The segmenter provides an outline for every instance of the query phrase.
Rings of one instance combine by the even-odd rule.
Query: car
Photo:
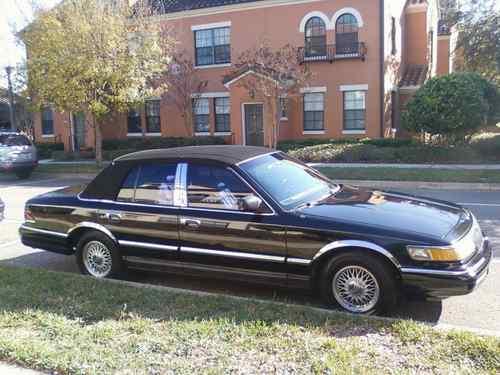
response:
[[[4,218],[5,205],[1,198],[0,199],[0,220],[1,222]]]
[[[17,175],[18,178],[22,179],[26,179],[30,177],[33,171],[38,164],[37,150],[35,146],[27,136],[23,134],[15,132],[0,132],[0,171],[5,172],[11,172]]]
[[[122,277],[127,269],[134,269],[195,275],[317,291],[329,305],[357,314],[385,313],[394,309],[401,294],[412,293],[431,298],[442,298],[470,293],[487,275],[492,252],[490,244],[472,213],[461,206],[452,203],[390,192],[384,192],[335,183],[317,171],[281,152],[259,147],[222,145],[218,146],[198,146],[142,151],[117,158],[88,185],[68,187],[30,199],[25,206],[25,221],[20,228],[21,241],[27,246],[75,256],[81,272],[97,278]]]

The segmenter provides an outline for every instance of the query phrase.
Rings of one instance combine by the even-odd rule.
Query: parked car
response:
[[[0,221],[2,221],[4,217],[5,205],[1,198],[0,199]]]
[[[328,304],[340,307],[352,313],[377,313],[393,309],[400,293],[413,292],[436,298],[470,293],[487,275],[491,256],[491,247],[472,213],[456,204],[395,193],[388,193],[335,183],[311,168],[283,153],[257,147],[229,146],[199,146],[137,152],[118,158],[87,186],[76,186],[41,195],[28,201],[25,210],[26,221],[20,228],[22,242],[28,246],[75,256],[81,272],[99,278],[121,276],[127,268],[209,276],[299,288],[311,288],[320,292]]]
[[[29,178],[34,169],[38,164],[37,149],[28,137],[20,133],[8,132],[0,132],[0,171],[7,172],[11,172],[16,174],[18,178],[23,179]]]

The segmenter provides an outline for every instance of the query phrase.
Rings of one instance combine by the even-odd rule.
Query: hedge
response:
[[[147,138],[133,138],[123,139],[103,140],[103,150],[140,150],[162,148],[167,148],[184,146],[205,145],[217,145],[224,144],[225,142],[223,137],[205,136],[201,137],[169,137]]]
[[[387,138],[375,139],[365,138],[360,140],[356,139],[312,139],[290,140],[286,140],[278,142],[278,149],[282,151],[287,152],[311,146],[323,145],[328,144],[332,145],[363,144],[372,145],[380,147],[400,147],[414,145],[419,145],[418,141],[411,139],[395,139]]]
[[[52,153],[55,151],[64,151],[64,144],[62,143],[35,143],[36,146],[38,154],[38,158],[41,159],[47,159],[52,158]]]

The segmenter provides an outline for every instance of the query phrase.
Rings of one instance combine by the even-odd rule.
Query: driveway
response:
[[[417,320],[468,328],[493,331],[500,335],[500,320],[497,318],[500,312],[500,294],[497,289],[500,284],[500,191],[490,192],[427,190],[407,190],[399,191],[457,202],[471,209],[478,218],[483,228],[487,231],[495,249],[493,262],[489,275],[479,289],[467,296],[453,297],[441,302],[417,301],[419,300],[403,301],[394,316],[399,317],[407,317]],[[74,258],[31,249],[23,246],[19,240],[17,230],[23,219],[24,204],[30,197],[65,186],[86,182],[86,178],[37,176],[27,181],[19,181],[10,176],[0,175],[0,197],[6,202],[6,219],[0,225],[0,264],[31,267],[39,267],[58,271],[77,272]],[[316,296],[299,294],[292,291],[225,281],[217,281],[195,278],[134,272],[129,278],[134,281],[177,287],[246,296],[283,300],[295,303],[322,305]]]

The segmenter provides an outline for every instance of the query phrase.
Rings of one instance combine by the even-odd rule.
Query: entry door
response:
[[[263,104],[244,104],[245,121],[245,125],[246,145],[257,146],[263,146],[264,144],[263,112]]]
[[[82,111],[73,115],[74,138],[74,143],[75,151],[80,151],[85,145],[85,115]]]
[[[218,165],[190,163],[187,172],[187,207],[182,208],[179,220],[179,228],[181,244],[180,257],[186,264],[186,273],[195,266],[197,275],[201,272],[211,276],[214,272],[229,274],[233,278],[258,282],[286,284],[286,264],[285,227],[280,224],[270,208],[263,203],[262,213],[242,211],[241,199],[249,195],[257,194],[247,185],[229,168]]]

